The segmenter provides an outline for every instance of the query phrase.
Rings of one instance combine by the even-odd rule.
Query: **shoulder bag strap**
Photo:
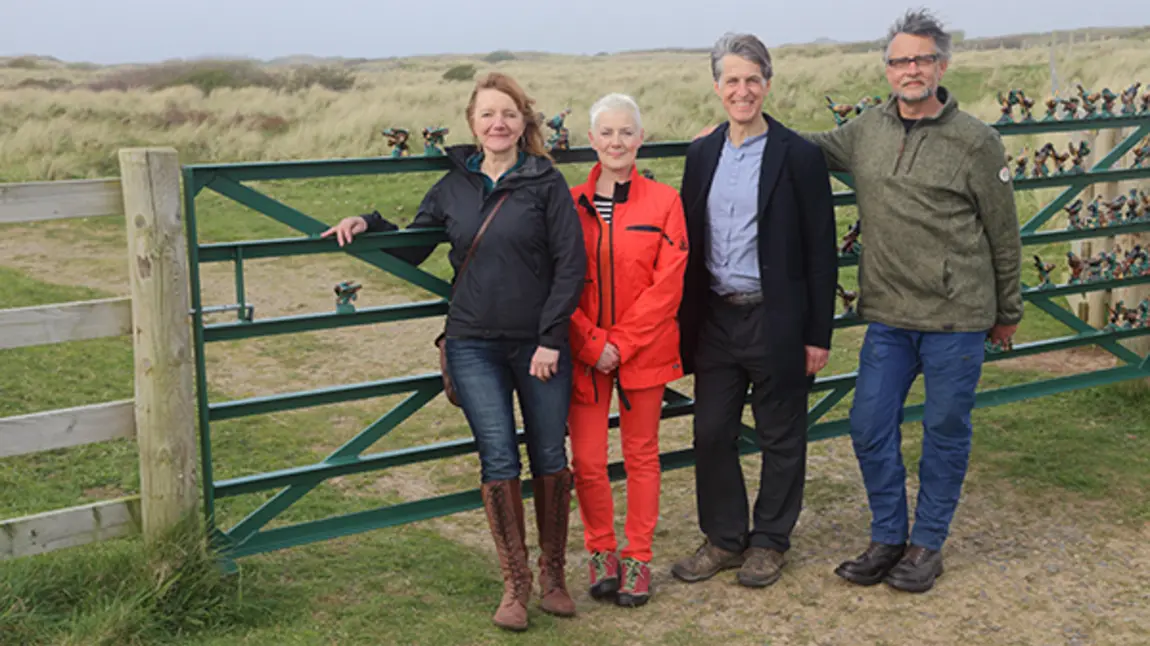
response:
[[[470,246],[463,262],[456,276],[455,284],[458,284],[464,272],[471,260],[481,239],[494,217],[511,193],[506,190],[499,200],[483,221]],[[453,294],[455,288],[453,283]]]

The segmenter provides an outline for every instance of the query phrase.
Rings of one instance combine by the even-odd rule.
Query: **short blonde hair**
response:
[[[607,111],[621,110],[629,112],[633,118],[637,127],[642,129],[642,121],[639,107],[633,98],[625,94],[617,93],[612,93],[604,96],[597,100],[590,108],[590,123],[592,128],[594,128],[600,115]]]

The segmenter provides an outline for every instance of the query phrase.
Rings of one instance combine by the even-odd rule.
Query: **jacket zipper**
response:
[[[611,323],[613,327],[616,322],[616,288],[615,275],[616,271],[614,257],[614,245],[613,232],[615,223],[619,220],[620,214],[620,210],[617,203],[613,199],[612,210],[612,220],[608,223],[609,235],[611,272]],[[615,381],[620,403],[626,410],[630,410],[631,406],[624,392],[620,376],[620,371],[617,367]]]
[[[603,232],[602,221],[596,208],[591,204],[590,209],[595,218],[598,229],[598,235],[596,247],[596,266],[599,309],[597,323],[601,329],[603,325],[603,287],[601,257]],[[596,371],[594,366],[590,366],[589,369],[591,375],[594,393],[594,402],[599,403],[599,396],[596,375]]]

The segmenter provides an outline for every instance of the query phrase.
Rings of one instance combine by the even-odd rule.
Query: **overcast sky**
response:
[[[704,47],[727,30],[752,31],[770,46],[826,38],[845,41],[879,38],[894,18],[916,2],[899,0],[547,0],[185,0],[0,0],[0,55],[35,54],[96,63],[143,62],[214,55],[244,56],[265,59],[296,54],[370,58],[442,53],[482,53],[498,49],[583,53],[664,47]],[[928,5],[955,29],[962,29],[970,37],[1093,26],[1134,26],[1150,24],[1150,0],[940,0]]]

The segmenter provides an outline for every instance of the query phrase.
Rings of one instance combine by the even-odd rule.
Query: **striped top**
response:
[[[596,194],[595,193],[593,200],[593,204],[600,215],[606,223],[610,223],[613,212],[613,199]]]

